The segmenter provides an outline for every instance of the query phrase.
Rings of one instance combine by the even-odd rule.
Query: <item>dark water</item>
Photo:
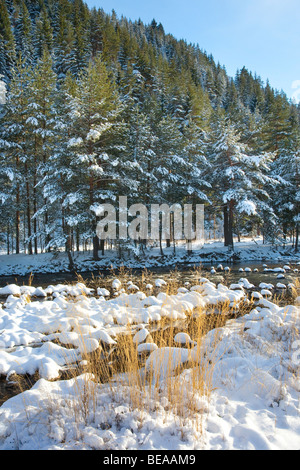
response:
[[[237,263],[230,266],[230,272],[219,271],[215,274],[211,274],[211,265],[206,263],[199,266],[192,267],[179,266],[160,268],[155,268],[144,270],[112,270],[91,271],[80,273],[58,273],[36,274],[32,277],[28,276],[0,276],[0,287],[10,284],[25,285],[31,285],[38,287],[46,288],[50,285],[63,284],[71,284],[75,283],[79,280],[83,282],[88,286],[92,286],[96,282],[98,286],[107,287],[111,281],[117,277],[129,279],[140,285],[142,278],[145,284],[159,278],[163,279],[167,282],[177,281],[180,286],[184,286],[185,283],[196,284],[200,277],[205,277],[216,283],[221,283],[229,287],[230,284],[238,282],[241,278],[246,278],[253,284],[258,287],[261,282],[270,283],[275,285],[279,282],[285,284],[293,283],[299,277],[300,273],[295,273],[293,269],[300,269],[300,266],[295,263],[289,263],[292,269],[285,274],[285,279],[277,279],[278,273],[268,272],[264,272],[263,262],[251,262],[247,263]],[[270,269],[281,267],[288,263],[283,262],[279,263],[270,262],[266,263]],[[239,272],[240,268],[244,269],[247,267],[251,268],[253,272]],[[255,268],[259,272],[254,272]]]

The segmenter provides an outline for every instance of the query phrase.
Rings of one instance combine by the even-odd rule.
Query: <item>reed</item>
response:
[[[196,309],[188,313],[185,320],[172,320],[163,317],[159,322],[152,322],[146,326],[149,332],[146,342],[156,345],[155,360],[150,360],[147,353],[139,354],[138,343],[134,340],[137,329],[129,320],[126,328],[118,336],[116,345],[112,347],[102,345],[94,352],[82,351],[80,363],[68,366],[63,372],[60,379],[74,380],[75,400],[68,400],[76,423],[85,425],[96,417],[100,389],[104,388],[111,397],[113,402],[129,404],[131,410],[137,410],[141,413],[152,412],[161,407],[182,425],[183,430],[187,419],[193,422],[196,430],[201,431],[203,424],[202,419],[209,404],[210,396],[213,390],[213,373],[219,360],[218,347],[221,328],[229,321],[245,315],[254,308],[255,303],[250,301],[238,306],[227,304]],[[116,274],[112,269],[109,279],[105,279],[106,287],[117,276],[121,281],[125,287],[129,281],[133,281],[143,292],[147,283],[154,284],[152,274],[145,270],[137,280],[132,273],[124,268]],[[155,295],[160,291],[170,295],[177,294],[180,283],[178,274],[175,269],[170,275],[166,286],[155,291]],[[104,285],[104,278],[93,277],[89,282],[78,276],[78,281],[96,290]],[[178,332],[188,333],[191,341],[181,346],[173,340]],[[21,392],[29,387],[22,377],[15,377]],[[299,295],[300,284],[297,279],[292,295],[296,299]],[[84,385],[77,386],[78,377],[85,373]],[[208,344],[206,340],[207,334],[214,329],[213,339]],[[294,338],[299,337],[299,331],[294,331]],[[57,405],[53,399],[52,407],[56,409]],[[197,276],[201,277],[201,270],[197,270]],[[73,299],[75,310],[77,301]],[[84,335],[82,334],[82,342],[84,345]]]

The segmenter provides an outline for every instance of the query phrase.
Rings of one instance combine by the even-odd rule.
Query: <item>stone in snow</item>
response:
[[[268,290],[266,289],[262,289],[261,294],[263,297],[272,297],[273,294]]]
[[[178,293],[188,293],[189,291],[187,288],[181,287],[179,288],[178,289]]]
[[[20,287],[14,284],[10,284],[12,285],[8,285],[2,288],[0,288],[0,296],[13,295],[21,295],[21,291]]]
[[[47,294],[43,288],[39,287],[37,288],[36,288],[34,292],[32,294],[33,297],[47,297]]]
[[[230,290],[244,290],[244,288],[242,284],[231,284],[230,286]]]
[[[134,335],[133,340],[134,343],[139,344],[145,342],[145,341],[149,334],[149,332],[146,328],[142,328]]]
[[[118,343],[114,340],[112,338],[106,331],[101,330],[97,330],[96,332],[92,334],[94,338],[98,340],[99,341],[101,341],[106,344],[113,345],[117,344]]]
[[[165,281],[162,279],[157,279],[155,282],[156,287],[161,288],[163,286],[167,285],[166,281]]]
[[[190,345],[188,344],[196,345],[197,343],[193,341],[187,333],[181,332],[177,334],[176,335],[174,338],[174,342],[181,345]]]
[[[139,289],[140,288],[132,283],[128,285],[127,289],[130,291],[138,291]]]
[[[257,292],[253,292],[251,297],[253,298],[251,299],[255,299],[259,300],[263,298],[263,295],[261,293]]]
[[[279,274],[277,277],[278,281],[280,279],[285,279],[285,278],[284,274]]]
[[[118,290],[120,289],[122,284],[121,283],[118,279],[115,279],[112,283],[112,287],[113,289]]]
[[[98,288],[97,290],[97,294],[100,296],[105,297],[109,297],[110,295],[110,294],[109,290],[108,290],[104,288]]]
[[[273,284],[261,283],[259,286],[259,288],[264,289],[270,290],[274,289],[274,285]]]
[[[137,348],[137,352],[140,354],[146,352],[153,352],[153,351],[158,349],[158,346],[154,343],[140,343]]]

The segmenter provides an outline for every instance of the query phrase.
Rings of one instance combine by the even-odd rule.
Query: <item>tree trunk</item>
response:
[[[66,250],[67,254],[69,251],[71,254],[72,248],[72,242],[71,231],[70,227],[67,226],[65,230],[66,230],[67,239],[66,240]]]
[[[7,229],[7,255],[10,255],[10,226],[8,222]]]
[[[283,237],[286,242],[287,239],[287,234],[288,230],[287,225],[288,224],[284,223],[282,228],[283,232]]]
[[[97,236],[94,236],[93,239],[93,258],[95,261],[99,261],[99,240]]]
[[[228,208],[227,204],[223,206],[224,225],[224,243],[225,247],[229,246],[229,217]]]
[[[162,222],[160,222],[159,233],[159,240],[160,252],[161,256],[164,256],[164,254],[162,246]]]
[[[69,262],[69,268],[70,272],[74,273],[75,271],[75,267],[74,262],[73,260],[71,251],[68,250],[67,253],[68,258]]]
[[[17,184],[16,193],[16,254],[19,254],[20,252],[20,208],[19,210],[20,204],[20,189],[19,184]],[[17,157],[16,162],[17,173],[19,170],[19,157]]]
[[[80,250],[80,232],[78,226],[76,229],[76,249],[78,253]]]
[[[297,253],[299,250],[299,225],[297,222],[296,229],[295,244],[295,252]]]
[[[36,255],[38,251],[38,247],[37,232],[38,232],[37,227],[37,219],[35,216],[33,221],[34,239],[34,251]],[[37,203],[36,184],[36,178],[34,178],[34,186],[33,191],[34,195],[33,202],[33,211],[35,215],[37,212]]]
[[[229,217],[228,230],[228,234],[229,238],[228,239],[228,246],[233,249],[234,248],[233,235],[234,214],[233,211],[233,201],[230,201],[229,208]]]
[[[105,254],[105,240],[100,240],[99,247],[99,248],[101,251],[103,257]]]
[[[19,254],[20,252],[20,212],[18,208],[19,206],[20,198],[19,191],[19,187],[17,190],[16,204],[17,202],[16,220],[16,254]]]
[[[26,209],[27,221],[27,232],[29,240],[28,247],[28,254],[31,255],[33,254],[32,246],[32,242],[31,238],[32,234],[31,229],[31,219],[30,200],[30,189],[28,179],[28,173],[27,162],[25,165],[25,173],[27,181],[26,182],[26,194],[27,202],[26,200],[27,205]]]

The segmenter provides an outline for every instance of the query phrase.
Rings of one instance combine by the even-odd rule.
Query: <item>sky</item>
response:
[[[300,0],[294,0],[153,0],[149,1],[135,0],[85,0],[89,7],[101,8],[109,14],[114,9],[119,17],[124,16],[134,21],[140,19],[147,24],[151,22],[153,18],[158,22],[162,23],[166,33],[170,33],[178,39],[183,39],[190,43],[199,44],[200,48],[213,56],[215,60],[225,67],[229,75],[233,77],[244,66],[249,70],[261,77],[265,83],[268,78],[273,88],[284,91],[288,97],[300,103],[300,36],[299,32],[300,16]]]

